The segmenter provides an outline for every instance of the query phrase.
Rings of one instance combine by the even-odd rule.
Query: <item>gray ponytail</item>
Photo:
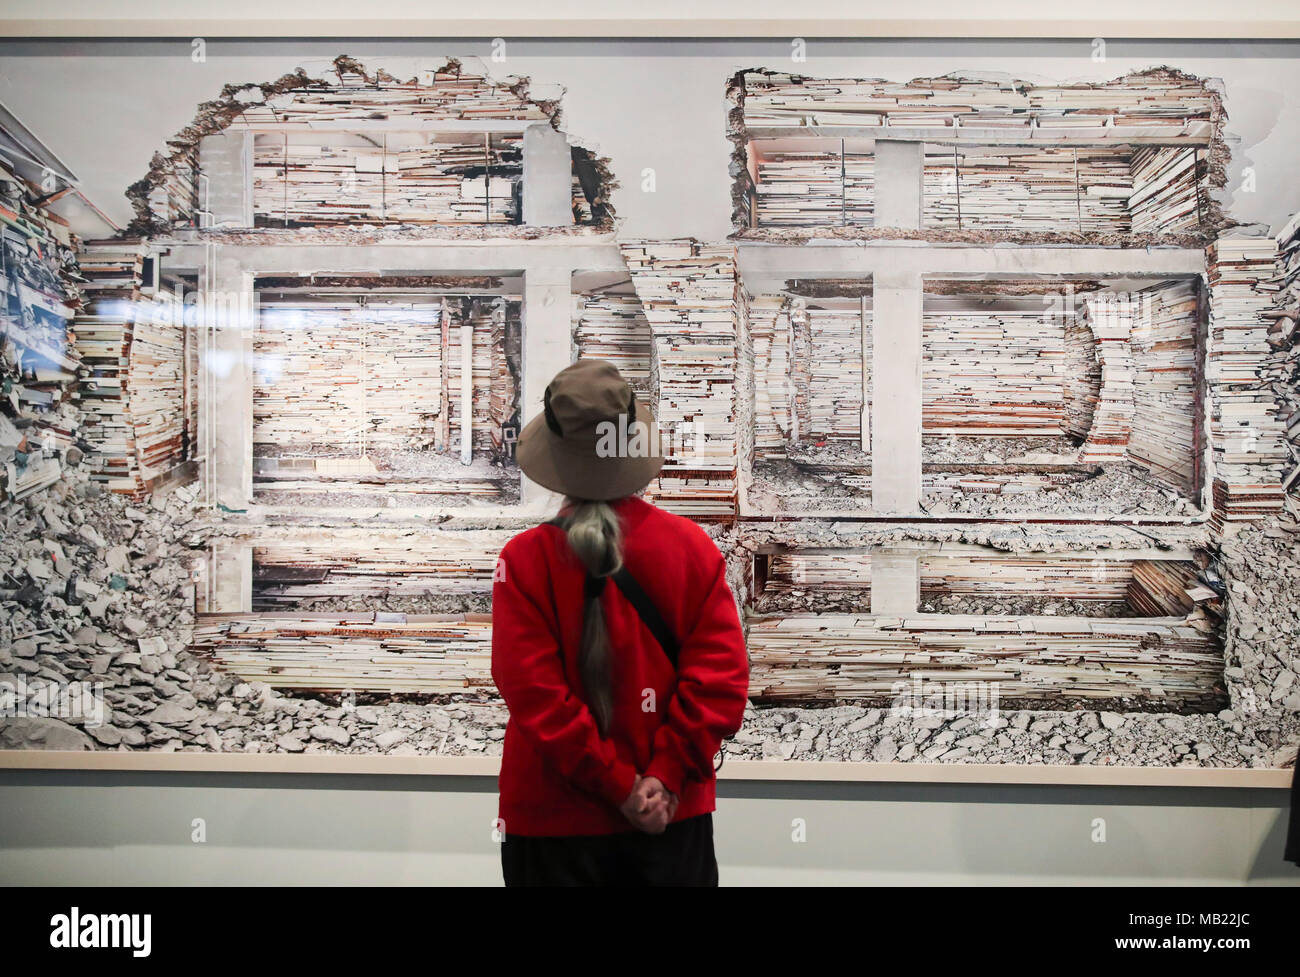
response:
[[[567,502],[568,509],[563,523],[570,546],[590,574],[597,578],[606,578],[622,567],[622,538],[618,515],[608,503],[570,498]],[[602,734],[607,733],[612,719],[613,705],[610,638],[598,594],[587,593],[584,598],[584,621],[578,662],[585,698]]]

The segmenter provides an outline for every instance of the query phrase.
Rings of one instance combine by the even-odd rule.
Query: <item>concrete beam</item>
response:
[[[460,461],[464,465],[470,465],[473,459],[473,403],[474,387],[473,364],[473,324],[463,322],[459,328],[460,362],[460,404],[459,408],[461,427]]]
[[[853,152],[870,152],[882,142],[907,142],[978,147],[1005,145],[1014,146],[1056,147],[1061,145],[1114,147],[1150,144],[1206,147],[1212,144],[1212,134],[1207,130],[1169,131],[1172,127],[1128,126],[1119,129],[1100,126],[1088,129],[1052,129],[1050,142],[1040,137],[1028,137],[1026,130],[1014,131],[1003,128],[963,124],[958,130],[951,127],[893,127],[840,125],[784,126],[750,126],[745,130],[751,139],[776,141],[794,150],[810,151],[827,146],[818,147],[818,140],[851,140]]]
[[[910,142],[890,140],[878,140],[875,145],[875,203],[874,226],[912,230],[920,230],[923,208],[924,143]]]
[[[220,539],[214,542],[209,550],[204,575],[204,589],[197,597],[198,613],[250,613],[252,608],[253,546],[249,541]]]
[[[1116,548],[1111,549],[1045,550],[1033,554],[1035,558],[1062,563],[1079,562],[1182,561],[1195,560],[1205,549],[1194,545],[1175,543],[1166,547]],[[978,556],[993,559],[1018,559],[1017,554],[986,545],[948,541],[898,539],[889,541],[890,551],[913,553],[920,557]],[[842,555],[871,554],[880,548],[870,544],[847,546],[803,546],[768,542],[757,545],[753,552],[760,554],[790,553],[800,555]],[[258,525],[246,538],[257,539]]]
[[[946,275],[980,275],[1022,277],[1061,275],[1073,277],[1090,276],[1185,277],[1200,275],[1205,272],[1205,255],[1202,249],[1123,249],[998,245],[981,246],[894,241],[785,244],[740,241],[737,248],[741,277],[750,296],[780,289],[789,278],[863,278],[887,271],[939,277]]]
[[[492,239],[470,243],[457,241],[386,244],[303,244],[290,241],[258,245],[217,243],[223,260],[240,270],[258,275],[293,275],[313,272],[339,274],[357,273],[403,275],[453,273],[508,275],[559,267],[626,274],[626,266],[619,247],[610,235],[594,240],[584,235],[572,235],[552,241]]]
[[[522,195],[523,223],[528,226],[545,227],[570,226],[573,222],[572,197],[572,156],[566,137],[548,123],[530,126],[524,131],[523,146],[523,182]]]
[[[253,188],[253,134],[247,131],[227,130],[223,132],[203,137],[199,144],[199,167],[203,178],[200,182],[199,206],[208,215],[199,224],[204,227],[252,227],[254,223]]]
[[[872,400],[872,509],[883,514],[911,514],[919,510],[921,496],[922,356],[922,278],[913,272],[878,273],[874,281]]]

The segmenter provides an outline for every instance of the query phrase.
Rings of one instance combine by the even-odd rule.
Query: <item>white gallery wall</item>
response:
[[[1300,872],[1281,860],[1286,825],[1279,790],[1193,788],[723,782],[720,786],[715,835],[722,884],[1032,884],[1085,885],[1297,884]],[[500,884],[499,847],[492,834],[496,805],[493,780],[479,777],[146,774],[2,771],[0,775],[0,884]]]

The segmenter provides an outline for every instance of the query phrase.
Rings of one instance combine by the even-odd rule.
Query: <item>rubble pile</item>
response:
[[[10,689],[25,689],[29,701],[9,704],[0,738],[5,748],[156,748],[183,741],[172,727],[198,716],[196,665],[185,652],[193,621],[194,582],[190,565],[204,537],[192,507],[194,489],[185,487],[136,506],[75,471],[40,496],[0,505],[0,594],[5,612],[0,617],[0,680]],[[35,707],[48,683],[102,686],[104,713],[98,724],[89,716],[43,717]]]
[[[11,695],[0,723],[0,749],[209,751],[238,752],[309,751],[472,753],[487,750],[503,736],[505,713],[502,704],[458,697],[432,704],[396,702],[359,706],[348,696],[294,698],[214,669],[190,651],[194,626],[195,573],[209,539],[205,517],[193,487],[180,487],[138,506],[74,472],[40,497],[0,505],[0,689]],[[102,712],[41,715],[49,691],[74,687],[79,682],[102,698]]]
[[[1273,320],[1267,340],[1275,352],[1264,375],[1278,404],[1288,457],[1284,464],[1283,489],[1294,494],[1300,487],[1300,213],[1297,213],[1278,236],[1279,247],[1278,276],[1273,284],[1278,288],[1277,308],[1268,315]]]
[[[1131,463],[1112,463],[1099,466],[1100,474],[1041,475],[1036,484],[1032,475],[995,476],[932,472],[925,473],[923,508],[932,515],[960,514],[980,517],[1023,513],[1078,514],[1110,513],[1155,516],[1193,516],[1198,511],[1196,505],[1176,491],[1151,481],[1147,474]]]

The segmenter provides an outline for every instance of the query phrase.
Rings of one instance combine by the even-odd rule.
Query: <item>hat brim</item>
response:
[[[520,433],[516,450],[516,460],[526,476],[541,486],[574,498],[598,501],[607,501],[633,494],[646,486],[659,474],[664,462],[663,450],[639,456],[616,455],[601,457],[588,445],[576,444],[554,433],[546,423],[544,414],[539,413]],[[657,430],[657,420],[647,404],[638,398],[636,409],[636,419],[645,421],[652,430]],[[661,437],[655,446],[663,448]]]

